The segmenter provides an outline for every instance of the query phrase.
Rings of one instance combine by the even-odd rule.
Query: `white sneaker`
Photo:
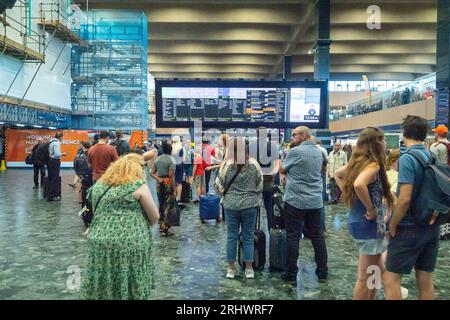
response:
[[[254,279],[254,270],[252,269],[246,268],[245,271],[245,277],[248,279]]]
[[[236,274],[236,268],[234,269],[228,268],[227,271],[226,278],[229,279],[234,279]]]
[[[408,296],[409,292],[407,288],[403,287],[401,287],[401,291],[402,299],[404,300],[408,298]]]

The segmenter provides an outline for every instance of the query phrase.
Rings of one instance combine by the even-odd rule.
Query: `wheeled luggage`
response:
[[[260,210],[258,210],[257,224],[256,229],[254,233],[254,258],[252,266],[254,270],[260,270],[264,269],[265,264],[266,260],[266,236],[263,230],[260,230]],[[243,260],[243,241],[242,234],[240,234],[239,239],[238,262],[241,267],[245,269],[245,264]]]
[[[216,195],[210,194],[206,194],[208,195],[204,195],[200,196],[199,207],[199,213],[200,219],[202,223],[205,223],[205,220],[209,220],[214,219],[218,222],[220,222],[220,197]]]
[[[52,191],[52,186],[50,186],[48,176],[45,176],[43,182],[44,180],[43,184],[44,198],[48,200],[46,201],[52,201],[52,198],[59,197],[61,197],[61,177],[58,177],[56,180],[56,186],[53,187],[55,191],[56,190],[55,194],[51,195]]]
[[[182,203],[186,203],[190,202],[191,194],[191,186],[187,181],[183,181],[182,184],[182,188],[181,197],[180,199]]]
[[[269,272],[280,271],[284,271],[286,262],[286,246],[287,240],[286,235],[286,231],[282,229],[278,228],[273,228],[270,230],[269,251]]]

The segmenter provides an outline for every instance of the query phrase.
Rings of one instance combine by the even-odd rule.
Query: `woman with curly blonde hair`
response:
[[[143,180],[143,171],[144,161],[142,155],[128,154],[111,164],[100,180],[88,191],[88,198],[93,205],[94,215],[87,239],[87,251],[88,261],[83,284],[83,299],[149,299],[154,281],[154,269],[151,231],[150,226],[156,224],[159,218],[159,213],[155,206],[150,192]]]

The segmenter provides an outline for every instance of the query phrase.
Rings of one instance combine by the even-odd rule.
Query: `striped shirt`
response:
[[[319,209],[323,207],[323,199],[322,195],[323,187],[323,182],[321,173],[322,167],[326,160],[321,150],[317,147],[313,141],[304,141],[301,145],[291,148],[282,164],[282,168],[286,171],[286,185],[284,197],[284,201],[290,205],[298,209]]]

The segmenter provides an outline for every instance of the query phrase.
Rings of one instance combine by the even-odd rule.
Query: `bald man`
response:
[[[280,172],[286,174],[286,184],[284,198],[284,216],[286,228],[287,241],[286,272],[282,276],[283,280],[296,285],[296,281],[298,270],[297,263],[299,252],[299,243],[304,227],[308,230],[308,234],[312,242],[315,252],[316,266],[316,274],[320,282],[325,282],[328,276],[327,259],[327,253],[323,230],[321,223],[321,210],[323,206],[323,198],[322,193],[323,189],[322,170],[323,165],[326,164],[326,160],[321,150],[317,148],[313,139],[309,127],[301,126],[293,129],[291,148],[281,166]]]
[[[32,148],[32,158],[34,173],[34,185],[33,189],[38,189],[39,187],[39,174],[40,172],[41,180],[41,186],[43,186],[45,175],[46,177],[45,156],[45,149],[44,140],[41,138],[39,138],[36,145]]]

